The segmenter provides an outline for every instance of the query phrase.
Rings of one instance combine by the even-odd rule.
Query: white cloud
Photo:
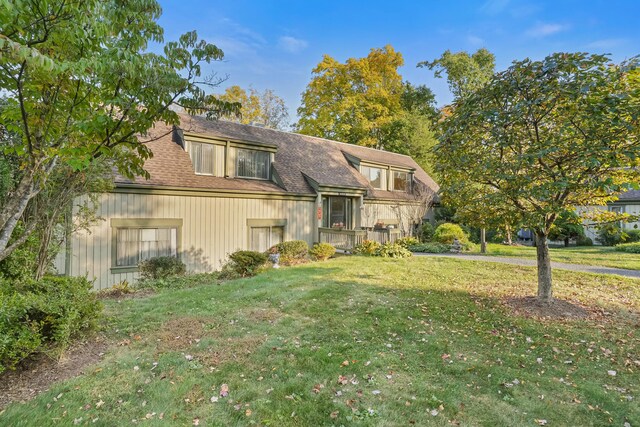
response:
[[[552,23],[540,23],[527,30],[525,34],[530,37],[540,38],[552,35],[561,32],[568,30],[569,26],[564,24]]]
[[[485,41],[485,40],[477,36],[473,35],[468,35],[467,38],[468,43],[474,46],[480,46],[484,45]]]
[[[264,37],[260,34],[232,20],[228,18],[223,18],[219,20],[220,24],[220,27],[235,35],[244,38],[253,42],[257,44],[265,44],[267,43]]]
[[[596,40],[592,42],[587,44],[586,47],[590,49],[611,49],[619,46],[626,43],[626,39],[617,38],[619,39],[604,39]]]
[[[304,40],[295,38],[290,36],[283,36],[279,38],[278,45],[279,48],[290,53],[297,53],[302,51],[308,46],[308,42]]]
[[[495,15],[500,13],[504,11],[510,2],[510,0],[486,0],[480,8],[481,12],[491,15]]]

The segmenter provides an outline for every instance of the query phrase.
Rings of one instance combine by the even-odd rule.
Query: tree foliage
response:
[[[584,228],[582,224],[582,218],[573,210],[568,210],[559,214],[559,215],[550,229],[549,234],[549,240],[564,240],[565,246],[569,246],[569,239],[576,239],[585,236]]]
[[[451,114],[443,123],[443,137],[436,148],[443,200],[457,208],[481,210],[483,206],[516,213],[519,223],[535,231],[538,243],[538,297],[545,301],[551,301],[551,273],[546,240],[553,225],[560,214],[577,206],[602,205],[612,200],[639,179],[640,137],[640,88],[637,77],[638,58],[618,65],[610,63],[606,56],[577,53],[556,53],[540,61],[529,60],[517,61],[507,70],[499,73],[485,86],[470,95],[456,100]]]
[[[300,133],[411,155],[426,169],[431,169],[430,149],[436,142],[430,127],[438,115],[433,94],[426,86],[415,86],[403,80],[397,69],[404,64],[402,55],[388,45],[380,49],[372,49],[366,58],[349,58],[344,64],[327,55],[313,70],[313,77],[302,96],[302,105],[298,110],[299,120],[296,127]]]
[[[177,113],[168,107],[176,103],[189,111],[216,117],[236,110],[238,106],[220,101],[205,91],[205,87],[215,85],[219,81],[202,77],[202,64],[222,59],[224,53],[214,45],[198,40],[195,32],[187,33],[174,42],[166,43],[162,55],[147,51],[149,42],[163,42],[163,31],[157,22],[162,10],[156,1],[148,0],[75,1],[57,0],[19,0],[12,2],[0,2],[0,85],[8,99],[0,114],[0,124],[4,132],[17,135],[16,140],[3,141],[1,149],[4,156],[15,156],[18,162],[11,188],[6,194],[0,210],[0,261],[26,240],[30,230],[17,237],[13,232],[32,201],[45,187],[50,177],[66,167],[77,173],[89,169],[97,159],[102,159],[126,176],[147,175],[143,168],[144,162],[151,154],[144,142],[149,130],[157,120],[171,125],[178,122]]]
[[[472,54],[463,51],[454,53],[448,50],[443,53],[440,57],[432,61],[425,61],[418,63],[417,67],[424,67],[434,70],[435,77],[441,78],[443,73],[446,72],[450,90],[456,99],[469,95],[481,88],[489,82],[494,74],[495,64],[495,56],[486,49],[482,48]]]
[[[250,89],[249,93],[239,86],[235,85],[227,88],[224,94],[218,96],[218,99],[231,103],[237,103],[241,105],[241,116],[237,117],[233,114],[227,117],[244,124],[261,124],[268,128],[284,130],[288,127],[288,111],[284,100],[268,88],[261,93],[254,89]]]

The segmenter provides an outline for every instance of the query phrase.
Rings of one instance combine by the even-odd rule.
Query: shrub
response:
[[[247,277],[256,275],[259,271],[266,263],[269,257],[264,253],[253,251],[248,251],[240,250],[229,255],[229,260],[222,268],[220,275],[221,278],[230,279],[241,277]]]
[[[432,240],[434,235],[435,230],[434,226],[430,223],[428,222],[424,222],[420,228],[419,233],[419,237],[422,242],[428,242]]]
[[[617,251],[630,253],[639,254],[640,254],[640,242],[634,242],[632,243],[627,243],[616,245],[614,249]]]
[[[412,253],[402,245],[395,243],[388,242],[382,245],[381,245],[375,255],[378,256],[388,258],[402,258],[411,257]]]
[[[576,240],[576,245],[579,246],[593,246],[593,241],[591,238],[584,236],[580,237],[579,236]]]
[[[103,289],[97,292],[100,297],[107,297],[116,298],[125,295],[135,293],[135,289],[132,288],[127,280],[124,280],[120,282],[107,289]]]
[[[290,265],[302,262],[306,259],[309,249],[308,245],[305,241],[299,240],[293,240],[279,243],[270,249],[269,252],[275,251],[280,254],[280,264],[285,265]]]
[[[450,250],[450,245],[434,242],[427,242],[416,245],[410,246],[408,249],[413,252],[432,253],[448,253]]]
[[[94,328],[103,307],[92,290],[92,283],[81,277],[46,277],[38,281],[28,280],[11,283],[4,281],[0,283],[0,372],[13,367],[19,362],[33,353],[45,351],[60,353],[68,347],[72,339],[84,330]]]
[[[355,246],[353,253],[355,254],[371,256],[375,256],[379,249],[381,244],[376,241],[372,240],[364,240],[363,242]]]
[[[600,243],[605,246],[614,246],[626,242],[629,236],[625,231],[616,224],[610,223],[600,226],[596,240]]]
[[[139,263],[140,279],[145,280],[162,278],[172,276],[180,276],[186,274],[186,266],[182,261],[175,257],[167,256],[157,257],[146,260]]]
[[[333,246],[327,243],[316,243],[309,252],[313,259],[321,261],[327,260],[335,254],[336,250]]]
[[[627,233],[628,237],[626,241],[628,243],[640,242],[640,229],[633,229],[631,230],[626,230],[626,235]]]
[[[405,237],[396,240],[395,243],[405,248],[407,248],[410,246],[416,245],[420,243],[418,239],[414,237]]]
[[[434,240],[440,243],[447,244],[453,244],[454,239],[458,239],[462,243],[468,242],[468,237],[459,225],[451,223],[443,223],[437,227],[434,233]]]

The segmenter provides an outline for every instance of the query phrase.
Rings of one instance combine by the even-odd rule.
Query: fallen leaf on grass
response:
[[[545,419],[535,419],[534,421],[539,425],[543,426],[547,425],[547,420]]]
[[[220,393],[219,393],[221,397],[227,397],[229,394],[229,388],[227,384],[222,384],[220,388]]]
[[[312,390],[312,392],[316,394],[320,393],[321,389],[325,387],[324,386],[323,384],[315,384]]]
[[[331,413],[330,416],[332,419],[336,419],[338,417],[339,413],[339,411],[335,411]]]

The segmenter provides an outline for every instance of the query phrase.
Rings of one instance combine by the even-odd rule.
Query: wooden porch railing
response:
[[[394,229],[378,230],[374,229],[372,230],[366,230],[367,235],[366,238],[368,240],[373,240],[379,243],[383,244],[389,242],[393,243],[398,239],[402,237],[401,229]]]
[[[361,243],[365,240],[373,240],[383,244],[389,242],[394,242],[401,237],[401,230],[397,229],[377,230],[343,230],[332,228],[319,228],[319,234],[320,242],[325,243],[329,243],[337,249],[350,251],[357,245]]]
[[[337,249],[348,250],[352,250],[357,245],[366,239],[366,230],[342,230],[331,228],[319,228],[319,234],[320,242],[330,244]]]

